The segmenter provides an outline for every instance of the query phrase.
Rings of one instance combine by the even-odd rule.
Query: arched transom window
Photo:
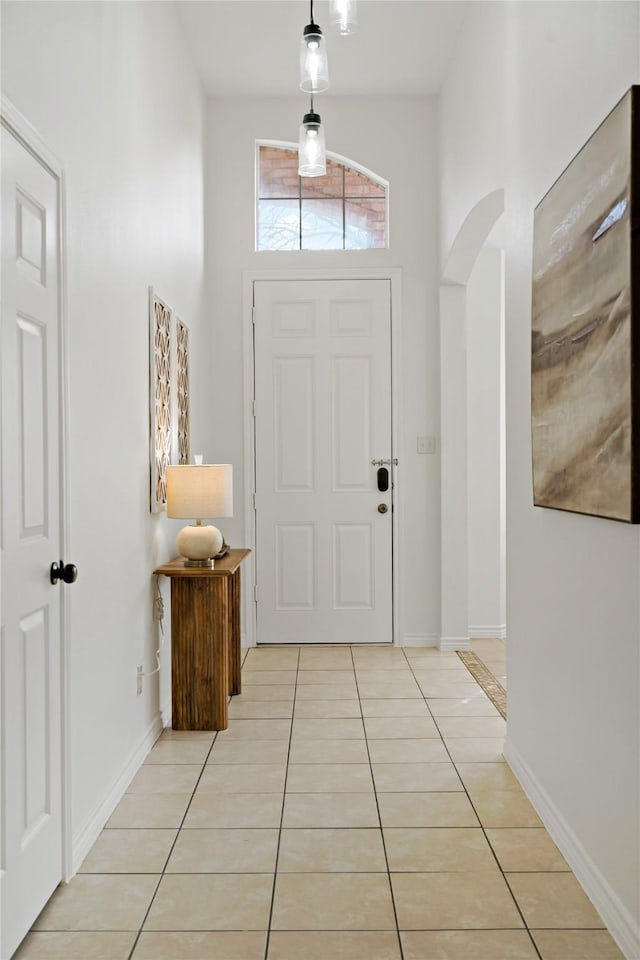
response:
[[[324,177],[302,178],[298,176],[298,151],[294,148],[259,144],[257,162],[257,226],[256,249],[276,251],[303,250],[351,250],[387,247],[387,182],[352,165],[347,160],[327,157],[327,171]]]

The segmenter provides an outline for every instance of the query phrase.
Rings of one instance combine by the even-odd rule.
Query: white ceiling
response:
[[[392,95],[422,95],[437,91],[441,84],[467,5],[463,0],[358,0],[359,29],[357,35],[339,37],[329,26],[328,0],[315,0],[313,17],[326,34],[331,86],[323,96]],[[210,96],[292,96],[298,93],[298,50],[303,28],[309,21],[309,0],[176,0],[179,16],[206,92]]]

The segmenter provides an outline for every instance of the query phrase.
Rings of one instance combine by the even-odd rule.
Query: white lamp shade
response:
[[[233,469],[231,464],[211,464],[209,465],[184,465],[167,467],[167,516],[174,518],[207,519],[233,516]]]

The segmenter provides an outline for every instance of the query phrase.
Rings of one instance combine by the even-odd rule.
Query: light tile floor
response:
[[[353,647],[260,648],[248,652],[243,669],[243,694],[231,700],[229,729],[218,734],[164,732],[72,882],[55,893],[15,957],[20,960],[370,960],[611,960],[622,956],[502,758],[505,723],[456,655],[420,648]],[[502,683],[505,675],[503,641],[480,640],[473,647]]]

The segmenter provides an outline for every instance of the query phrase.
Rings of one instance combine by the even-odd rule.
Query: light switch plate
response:
[[[421,437],[417,437],[417,454],[434,454],[436,447],[436,440],[434,436],[425,436]]]

